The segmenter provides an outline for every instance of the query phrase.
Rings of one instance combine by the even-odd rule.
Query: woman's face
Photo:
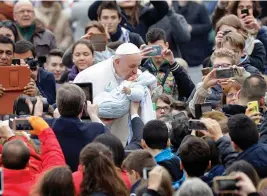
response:
[[[15,42],[15,37],[12,31],[9,29],[5,27],[1,27],[0,30],[0,35],[8,37],[13,41]]]
[[[228,31],[235,32],[236,34],[237,30],[237,29],[231,26],[226,25],[222,25],[219,29],[219,31],[224,31],[222,32]]]
[[[93,62],[93,58],[92,51],[84,44],[78,44],[75,48],[73,52],[73,61],[76,67],[78,68],[79,72],[82,71],[87,68],[91,66],[92,66]]]
[[[135,0],[117,0],[118,5],[122,8],[132,8],[136,5],[137,1]]]
[[[238,90],[236,88],[232,87],[231,87],[229,91],[226,95],[226,104],[237,104],[237,94]]]
[[[238,18],[242,19],[242,10],[248,9],[248,12],[250,16],[253,16],[253,2],[249,0],[242,0],[244,1],[240,1],[238,4],[237,10],[237,14]]]

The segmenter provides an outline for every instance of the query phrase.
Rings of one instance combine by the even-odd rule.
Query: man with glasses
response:
[[[3,36],[0,36],[0,66],[11,66],[13,55],[14,57],[14,53],[15,45],[13,41],[7,37]],[[24,92],[23,93],[29,96],[35,96],[37,91],[36,86],[35,88],[34,82],[31,81],[25,88]],[[4,96],[4,89],[0,83],[0,98],[3,94]]]
[[[52,32],[48,30],[43,28],[36,20],[34,11],[32,3],[29,1],[21,1],[23,0],[19,1],[15,4],[13,12],[14,16],[14,20],[16,21],[18,30],[24,39],[29,41],[33,43],[37,57],[42,56],[44,56],[48,54],[50,50],[56,48],[56,41],[54,36]]]

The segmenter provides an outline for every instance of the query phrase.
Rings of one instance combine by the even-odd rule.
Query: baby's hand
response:
[[[122,92],[128,95],[132,94],[131,93],[131,89],[127,87],[123,87],[123,88]]]

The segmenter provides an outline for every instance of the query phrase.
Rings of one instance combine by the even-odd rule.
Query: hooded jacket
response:
[[[181,162],[180,158],[176,155],[172,153],[170,148],[166,148],[166,149],[161,151],[159,154],[154,157],[157,163],[158,164],[162,166],[166,169],[167,169],[170,174],[171,174],[172,180],[172,185],[175,191],[176,190],[177,190],[185,180],[186,176],[184,171],[180,169],[180,162]]]

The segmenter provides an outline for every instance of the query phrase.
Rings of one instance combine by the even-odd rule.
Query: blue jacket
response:
[[[261,41],[264,46],[265,50],[266,57],[265,55],[265,61],[267,61],[267,28],[266,26],[262,26],[258,32],[257,37],[257,39]],[[267,62],[265,62],[265,66],[266,64]],[[266,66],[265,67],[266,69]]]
[[[226,168],[230,166],[233,162],[240,160],[244,160],[250,163],[255,169],[261,178],[263,178],[267,177],[267,169],[266,171],[267,165],[267,144],[261,142],[263,142],[260,138],[260,140],[257,144],[253,145],[247,149],[240,153],[235,152],[231,144],[231,140],[229,137],[225,136],[216,141],[216,144],[220,153],[221,159],[223,164]]]
[[[217,176],[222,176],[225,170],[224,166],[222,165],[217,165],[213,167],[212,168],[209,172],[208,172],[204,174],[205,175],[200,178],[206,183],[212,188],[213,188],[213,178]]]
[[[176,155],[172,153],[170,148],[166,148],[166,149],[162,151],[157,155],[154,157],[157,163],[158,164],[162,166],[169,171],[173,181],[172,185],[175,191],[176,190],[177,190],[185,180],[186,176],[184,171],[182,170],[180,170],[180,162],[181,162],[180,158]]]
[[[61,117],[57,119],[47,119],[48,123],[53,130],[58,140],[64,154],[67,163],[70,167],[72,171],[77,171],[79,163],[79,158],[80,152],[83,148],[85,146],[89,143],[93,141],[97,136],[106,132],[107,130],[103,124],[99,123],[91,123],[93,122],[86,123],[77,118],[65,117]]]
[[[36,84],[40,92],[43,97],[47,98],[48,103],[51,105],[55,103],[56,101],[56,82],[53,74],[44,70],[45,69],[41,68],[39,70],[38,78],[36,82]]]

